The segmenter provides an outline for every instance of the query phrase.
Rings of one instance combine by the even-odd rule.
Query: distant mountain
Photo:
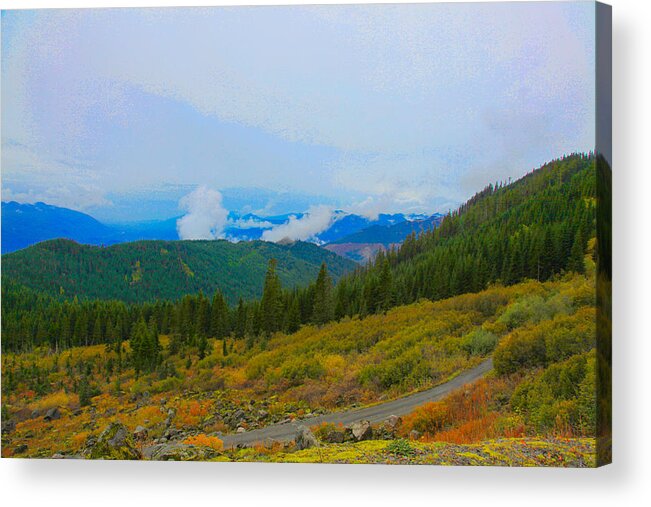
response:
[[[344,237],[374,226],[385,227],[405,222],[414,219],[403,214],[379,214],[377,218],[373,220],[363,216],[346,212],[341,210],[337,210],[332,225],[315,236],[315,241],[320,244],[330,243]],[[245,240],[261,239],[264,232],[277,225],[286,223],[292,215],[299,219],[303,217],[304,213],[296,213],[267,217],[253,214],[239,215],[232,212],[229,216],[229,224],[225,231],[226,237],[230,239]]]
[[[15,251],[45,240],[56,238],[66,238],[89,244],[102,244],[112,234],[113,230],[86,214],[68,209],[49,205],[41,202],[34,204],[22,204],[12,201],[10,202],[2,202],[2,232],[1,236],[2,242],[1,249],[2,253]]]
[[[223,240],[189,241],[142,241],[103,247],[83,245],[67,240],[51,240],[2,256],[2,280],[14,282],[57,297],[88,299],[116,299],[128,302],[141,302],[161,299],[172,300],[200,291],[210,295],[219,287],[232,305],[241,297],[249,299],[260,297],[269,258],[275,258],[278,263],[277,270],[284,287],[304,286],[315,280],[321,265],[325,261],[334,280],[357,267],[355,263],[311,243],[297,242],[284,245],[259,241],[233,243]]]
[[[142,240],[179,240],[176,225],[179,217],[141,222],[113,224],[105,224],[84,213],[39,202],[35,204],[21,204],[14,202],[2,202],[2,253],[9,253],[49,239],[63,238],[90,245],[103,246]],[[431,228],[431,220],[439,215],[429,217],[421,215],[389,214],[380,214],[374,219],[338,210],[330,227],[316,235],[311,241],[319,244],[342,243],[381,244],[385,246],[401,242],[411,231]],[[262,216],[250,213],[243,214],[230,211],[224,233],[226,239],[238,241],[261,240],[265,231],[289,221],[291,217],[302,218],[304,213],[294,213],[270,216]],[[365,254],[349,257],[360,261],[365,258]]]
[[[2,203],[2,253],[9,253],[49,239],[68,239],[88,245],[107,245],[149,239],[172,240],[178,239],[176,228],[177,217],[165,220],[106,225],[85,213],[40,202],[33,204],[22,204],[12,201]]]
[[[336,239],[327,244],[325,248],[347,258],[363,264],[374,258],[380,250],[386,250],[399,245],[413,232],[419,234],[436,228],[445,215],[437,213],[425,218],[419,215],[417,220],[403,220],[391,225],[372,225],[357,232]]]
[[[407,217],[402,214],[379,214],[377,219],[371,220],[365,217],[354,214],[348,214],[339,210],[338,213],[340,217],[325,231],[316,236],[322,243],[330,243],[373,226],[378,227],[387,227],[401,223],[407,222]]]

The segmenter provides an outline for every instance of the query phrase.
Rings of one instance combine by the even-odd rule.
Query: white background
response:
[[[374,505],[517,506],[651,505],[651,389],[650,276],[650,183],[649,150],[651,144],[650,113],[651,9],[649,0],[613,0],[614,91],[613,110],[614,270],[614,464],[597,470],[416,467],[194,463],[95,462],[0,459],[0,502],[4,505],[102,505],[165,505],[188,506],[229,504],[238,505]],[[274,4],[278,2],[152,0],[120,1],[101,0],[51,1],[0,1],[1,8],[115,6]]]

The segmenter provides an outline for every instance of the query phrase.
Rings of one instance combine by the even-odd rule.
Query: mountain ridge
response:
[[[305,286],[315,278],[322,263],[326,262],[331,275],[335,280],[358,267],[353,262],[311,243],[295,242],[285,245],[259,241],[232,243],[225,240],[179,240],[175,241],[145,240],[102,247],[81,244],[65,239],[52,239],[2,256],[2,279],[20,284],[56,297],[105,300],[114,299],[129,302],[145,302],[159,299],[176,300],[187,294],[202,291],[209,295],[220,289],[232,305],[242,296],[245,300],[260,297],[268,262],[272,257],[278,261],[277,271],[285,287]]]

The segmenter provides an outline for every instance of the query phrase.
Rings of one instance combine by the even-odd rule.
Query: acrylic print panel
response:
[[[2,11],[2,457],[53,458],[592,467],[610,462],[610,234],[610,7],[589,2],[50,10]]]

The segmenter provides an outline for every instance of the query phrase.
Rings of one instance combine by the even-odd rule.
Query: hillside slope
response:
[[[512,284],[528,278],[544,281],[563,271],[582,271],[582,259],[589,240],[596,235],[596,167],[594,155],[577,154],[552,161],[509,184],[490,185],[470,199],[454,213],[446,216],[437,228],[418,236],[410,235],[397,251],[378,256],[373,265],[341,280],[337,290],[337,317],[382,311],[392,306],[414,302],[423,297],[434,300],[483,289],[493,282]]]
[[[315,279],[322,262],[326,262],[330,273],[336,279],[356,268],[355,264],[315,245],[301,242],[283,245],[259,241],[234,243],[226,241],[144,241],[115,245],[105,248],[83,245],[66,240],[51,240],[2,257],[2,281],[12,281],[53,296],[76,297],[83,300],[94,299],[115,299],[127,302],[141,302],[159,299],[180,299],[183,295],[201,292],[212,294],[218,287],[232,305],[240,298],[249,299],[260,297],[268,261],[274,257],[278,262],[278,274],[285,287],[304,286]]]

